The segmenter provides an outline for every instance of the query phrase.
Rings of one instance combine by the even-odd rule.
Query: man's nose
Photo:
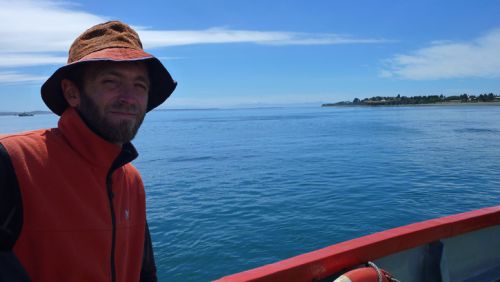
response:
[[[134,88],[133,84],[129,83],[123,83],[120,88],[120,94],[118,98],[119,98],[120,102],[124,103],[133,104],[138,102],[139,93],[138,93],[137,89]]]

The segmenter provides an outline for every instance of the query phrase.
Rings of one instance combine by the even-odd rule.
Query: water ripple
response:
[[[171,281],[205,281],[330,245],[334,243],[401,225],[445,215],[498,204],[500,197],[499,155],[500,125],[496,121],[500,113],[500,107],[462,108],[445,107],[391,108],[370,109],[261,109],[235,111],[154,112],[136,143],[141,156],[135,163],[143,175],[147,195],[148,219],[154,244],[160,280]]]

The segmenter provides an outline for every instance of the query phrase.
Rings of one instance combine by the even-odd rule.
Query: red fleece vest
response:
[[[108,173],[121,148],[104,140],[93,133],[82,121],[76,111],[70,108],[64,112],[56,129],[40,130],[0,137],[0,141],[9,153],[18,180],[23,202],[23,227],[19,238],[14,247],[14,251],[27,271],[33,281],[110,281],[112,269],[111,265],[112,247],[112,219],[106,181]],[[138,172],[130,163],[116,169],[112,175],[113,202],[116,224],[115,253],[115,265],[116,281],[139,281],[144,245],[145,223],[145,197],[144,188]]]

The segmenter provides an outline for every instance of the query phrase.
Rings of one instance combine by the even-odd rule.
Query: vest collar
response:
[[[137,157],[137,153],[131,142],[120,146],[112,143],[104,139],[92,131],[84,122],[76,110],[72,107],[68,107],[61,116],[61,117],[58,123],[58,127],[62,134],[66,139],[71,147],[83,157],[87,161],[93,165],[110,169],[112,166],[116,168],[129,162]]]

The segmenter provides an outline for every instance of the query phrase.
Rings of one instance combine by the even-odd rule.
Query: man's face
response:
[[[98,134],[105,139],[113,143],[122,144],[131,141],[136,134],[145,116],[147,106],[150,84],[147,67],[143,62],[101,62],[88,65],[84,72],[83,86],[80,92],[80,104],[76,107],[88,125]]]

